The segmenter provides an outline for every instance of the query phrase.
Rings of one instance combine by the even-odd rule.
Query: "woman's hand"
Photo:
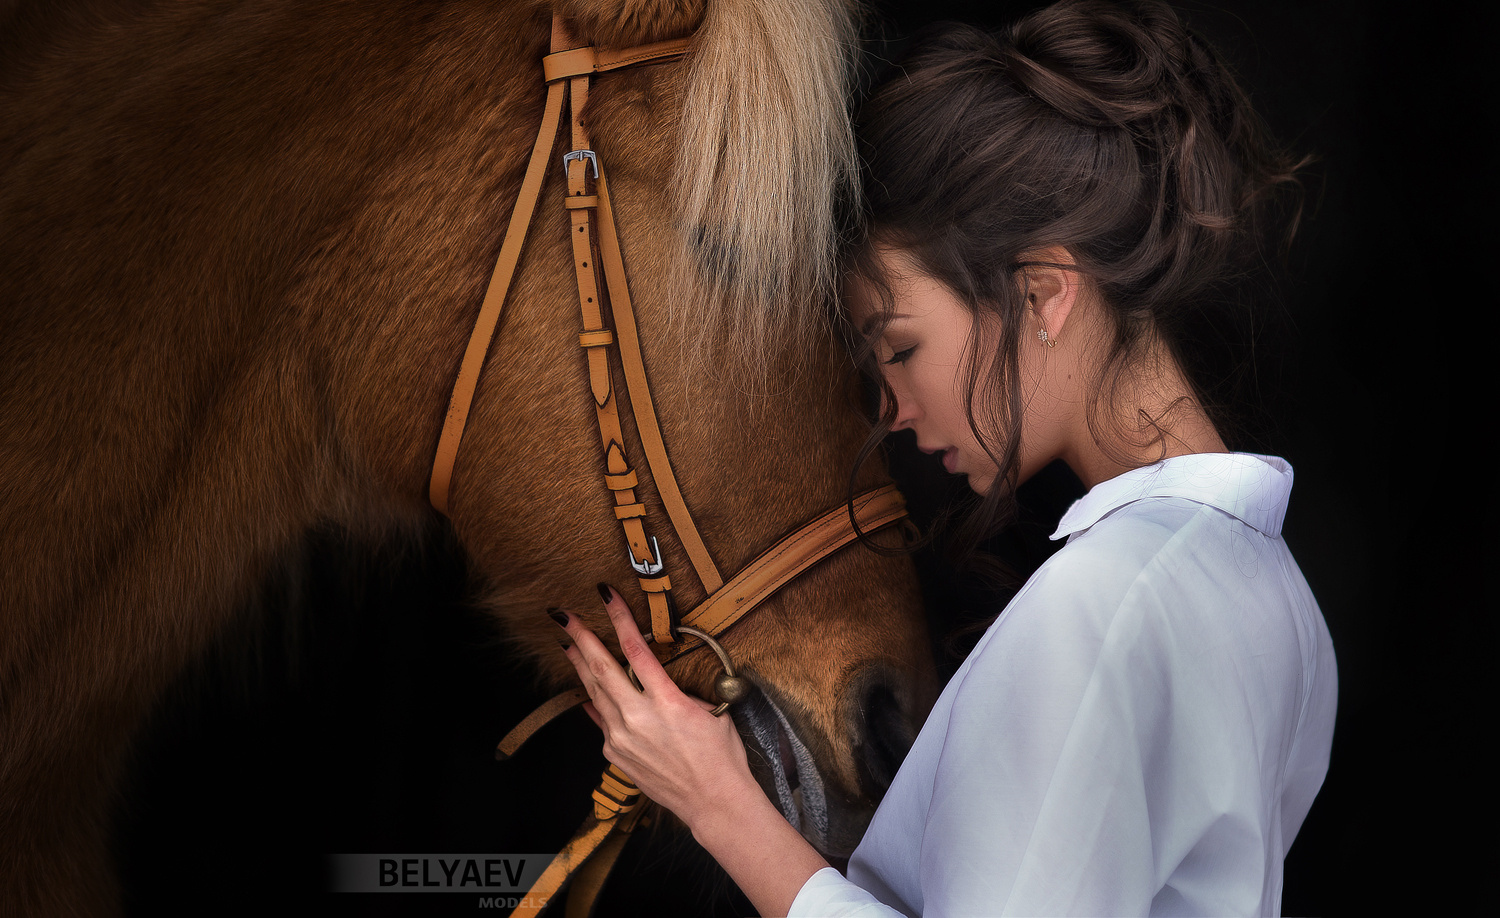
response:
[[[723,809],[726,795],[761,793],[750,774],[745,751],[730,717],[713,717],[709,703],[686,695],[673,683],[642,636],[628,606],[618,594],[601,584],[600,589],[623,653],[645,691],[638,691],[605,646],[576,616],[567,616],[563,625],[574,643],[565,649],[591,699],[583,708],[604,732],[604,755],[625,772],[649,798],[673,811],[696,833],[705,816]]]
[[[611,588],[599,585],[624,655],[644,689],[640,692],[597,637],[575,617],[559,611],[554,615],[574,641],[564,649],[592,700],[583,707],[605,733],[604,753],[650,798],[673,811],[746,894],[761,915],[785,915],[807,878],[828,864],[781,815],[750,776],[745,750],[729,717],[713,717],[709,703],[687,696],[672,682],[645,642],[627,605]]]

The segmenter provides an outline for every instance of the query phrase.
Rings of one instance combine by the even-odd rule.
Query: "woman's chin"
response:
[[[993,470],[988,470],[983,472],[958,472],[966,478],[969,488],[981,497],[987,496],[993,487],[997,472]]]

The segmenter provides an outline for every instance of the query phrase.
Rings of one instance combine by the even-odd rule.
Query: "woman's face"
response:
[[[875,347],[879,368],[897,403],[894,430],[913,429],[919,449],[941,455],[943,464],[949,473],[967,475],[970,488],[983,495],[990,490],[999,471],[995,462],[980,445],[970,425],[963,365],[976,326],[974,314],[946,286],[919,271],[909,257],[898,251],[884,250],[881,255],[894,299],[894,312]],[[847,304],[854,327],[863,330],[879,316],[878,300],[865,284],[853,283],[847,293]]]

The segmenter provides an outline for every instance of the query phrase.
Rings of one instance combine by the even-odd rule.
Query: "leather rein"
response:
[[[542,120],[504,240],[456,379],[434,461],[429,488],[430,504],[447,516],[454,465],[479,377],[521,255],[565,109],[571,108],[570,149],[563,158],[582,326],[578,341],[586,356],[605,459],[604,484],[614,497],[614,514],[624,532],[630,563],[651,609],[651,639],[664,663],[707,645],[719,656],[726,670],[715,685],[722,703],[716,713],[748,691],[715,638],[800,573],[865,533],[893,524],[906,515],[904,500],[893,484],[870,490],[814,519],[755,558],[726,583],[709,552],[682,497],[663,442],[647,379],[605,174],[581,118],[593,75],[621,68],[676,59],[687,53],[691,39],[677,39],[621,50],[578,47],[560,17],[553,16],[551,52],[542,59],[547,95]],[[640,791],[611,763],[594,793],[594,811],[512,914],[536,914],[570,876],[575,894],[569,897],[568,916],[585,915],[640,814]],[[609,363],[609,350],[617,347],[644,455],[666,514],[708,598],[679,618],[657,542],[645,529],[646,505],[636,496],[637,476],[628,463]],[[587,698],[581,688],[562,693],[529,716],[501,741],[496,758],[507,758],[538,728]],[[613,328],[605,326],[603,301],[609,304]]]

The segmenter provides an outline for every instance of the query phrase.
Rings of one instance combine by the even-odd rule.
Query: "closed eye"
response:
[[[913,346],[892,354],[884,363],[888,365],[903,364],[908,360],[917,348]]]

